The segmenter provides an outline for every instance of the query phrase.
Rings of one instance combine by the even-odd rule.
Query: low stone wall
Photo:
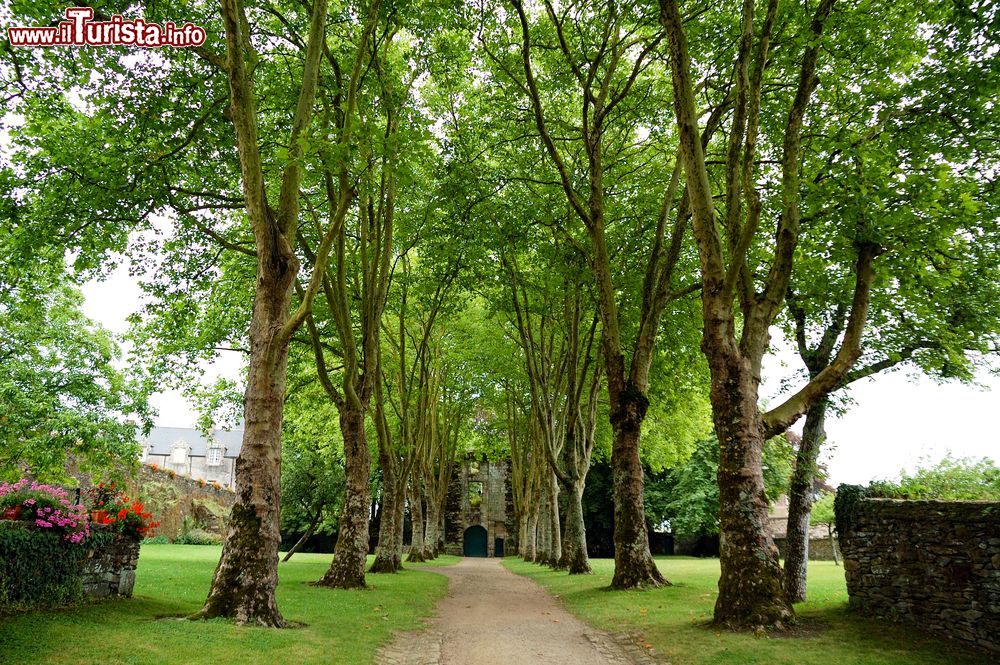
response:
[[[117,535],[106,544],[90,550],[81,563],[82,588],[84,596],[95,598],[114,597],[131,597],[134,589],[140,546],[138,539]],[[110,528],[104,525],[92,525],[92,530],[99,533]]]
[[[866,613],[908,623],[986,650],[1000,652],[1000,503],[978,502],[906,501],[883,499],[860,499],[838,510],[839,534],[851,607]]]

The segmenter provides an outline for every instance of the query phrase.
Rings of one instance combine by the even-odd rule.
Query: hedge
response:
[[[62,533],[37,529],[17,521],[0,521],[0,610],[23,609],[63,605],[78,601],[82,598],[81,562],[90,550],[101,545],[111,534],[93,533],[80,544],[70,544],[65,541]]]

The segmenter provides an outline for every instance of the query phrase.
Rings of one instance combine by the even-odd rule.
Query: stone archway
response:
[[[483,527],[479,525],[474,525],[465,530],[463,537],[463,555],[467,557],[488,557],[487,538],[487,530]]]

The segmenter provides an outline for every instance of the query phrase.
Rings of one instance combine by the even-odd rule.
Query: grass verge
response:
[[[848,612],[843,570],[830,562],[811,562],[809,566],[809,602],[795,606],[800,623],[788,636],[757,636],[717,630],[708,626],[716,598],[719,575],[719,560],[676,557],[657,557],[658,566],[674,586],[648,591],[613,592],[608,590],[613,572],[614,560],[602,559],[592,560],[593,576],[571,576],[513,558],[506,559],[504,565],[514,572],[529,577],[560,598],[569,611],[594,626],[613,633],[625,633],[651,647],[659,658],[675,665],[831,665],[984,665],[996,661],[928,634],[882,620],[866,618]]]
[[[18,614],[0,617],[0,661],[6,665],[41,664],[161,665],[165,663],[203,664],[236,663],[273,663],[366,665],[373,662],[374,652],[396,632],[415,629],[447,590],[447,578],[433,573],[410,570],[394,575],[367,575],[370,590],[338,591],[308,585],[322,576],[330,562],[330,554],[298,554],[279,567],[278,602],[285,619],[307,625],[289,630],[242,628],[221,620],[194,622],[156,617],[183,615],[198,610],[205,599],[221,549],[215,547],[172,545],[144,545],[141,552],[134,597],[51,611]],[[459,560],[445,555],[429,565],[446,565]]]

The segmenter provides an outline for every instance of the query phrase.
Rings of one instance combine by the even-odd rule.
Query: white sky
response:
[[[125,333],[128,327],[127,317],[142,307],[142,293],[134,277],[128,274],[128,260],[124,260],[105,281],[91,281],[80,287],[86,299],[82,311],[89,317],[118,335]],[[194,427],[198,416],[191,403],[180,391],[167,390],[150,397],[150,404],[157,410],[156,425],[178,427]],[[243,354],[238,352],[222,352],[216,362],[205,368],[203,384],[213,383],[219,376],[239,380]],[[123,348],[127,353],[128,345],[123,343]]]
[[[845,414],[827,418],[827,450],[821,459],[827,463],[833,486],[843,482],[865,484],[872,479],[897,478],[903,468],[911,470],[926,458],[936,462],[950,451],[954,457],[988,457],[1000,463],[1000,434],[995,427],[995,415],[1000,408],[1000,378],[984,373],[976,377],[980,387],[951,382],[941,385],[907,368],[894,372],[881,374],[852,384],[849,394],[854,401]],[[777,396],[780,378],[791,375],[801,364],[792,352],[781,352],[779,356],[766,357],[763,370],[766,381],[760,393],[775,405],[782,399]],[[794,429],[801,431],[801,419]]]
[[[1000,463],[1000,434],[994,425],[1000,408],[1000,378],[983,374],[979,382],[992,390],[952,383],[942,385],[904,370],[859,381],[850,390],[855,403],[845,415],[827,418],[828,446],[824,456],[833,485],[843,482],[864,483],[876,478],[897,478],[901,468],[911,469],[924,457],[936,461],[950,451],[956,457],[989,457]],[[88,316],[116,333],[123,333],[127,329],[126,317],[140,307],[141,293],[133,278],[129,276],[126,263],[104,282],[91,282],[83,286],[86,301],[83,309]],[[183,395],[173,390],[155,395],[150,401],[159,412],[156,425],[193,427],[197,416]],[[780,378],[792,375],[798,367],[797,357],[787,350],[764,360],[765,383],[760,394],[774,405],[781,399],[777,395]],[[238,380],[242,356],[237,353],[224,353],[218,362],[206,368],[205,379],[208,383],[220,375]],[[801,420],[795,429],[801,430]]]

